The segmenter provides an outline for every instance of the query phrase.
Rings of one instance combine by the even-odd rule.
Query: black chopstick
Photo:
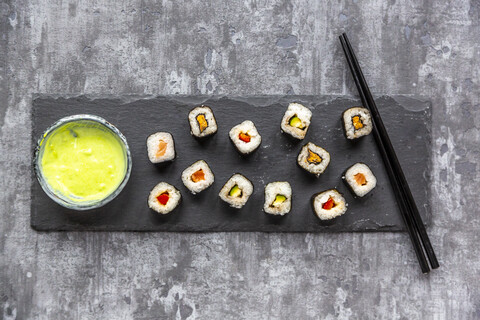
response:
[[[412,195],[389,138],[377,109],[374,101],[349,41],[347,36],[344,33],[340,38],[349,66],[353,76],[363,104],[370,109],[372,115],[374,134],[376,140],[395,193],[396,198],[401,210],[403,217],[423,273],[430,271],[422,249],[422,243],[429,259],[432,269],[438,268],[438,262],[430,242],[420,215],[416,206]]]

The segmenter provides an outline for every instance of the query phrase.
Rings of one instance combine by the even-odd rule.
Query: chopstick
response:
[[[424,225],[399,162],[384,125],[357,59],[346,34],[344,33],[340,36],[340,40],[361,99],[363,105],[367,107],[371,112],[374,125],[373,130],[374,135],[388,174],[393,187],[396,199],[400,207],[402,215],[413,245],[423,273],[428,273],[430,269],[426,260],[423,250],[426,252],[432,269],[437,269],[439,265]]]

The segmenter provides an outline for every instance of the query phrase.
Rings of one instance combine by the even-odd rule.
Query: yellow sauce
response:
[[[44,177],[48,184],[67,198],[79,202],[101,200],[107,197],[120,185],[126,174],[126,158],[124,149],[121,143],[110,131],[91,126],[85,126],[69,123],[58,129],[45,141],[44,151],[41,160],[41,169]]]

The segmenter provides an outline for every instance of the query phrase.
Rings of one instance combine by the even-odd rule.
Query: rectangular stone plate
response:
[[[102,208],[85,212],[76,212],[63,208],[48,198],[34,177],[32,184],[31,225],[34,229],[44,231],[81,230],[123,231],[223,232],[228,231],[303,232],[389,231],[404,230],[403,222],[386,172],[372,134],[355,142],[347,141],[342,132],[341,115],[344,110],[360,103],[352,98],[325,96],[266,96],[232,97],[180,96],[149,98],[130,97],[93,99],[85,97],[63,98],[40,96],[33,100],[32,130],[33,148],[46,128],[61,117],[76,114],[96,114],[113,123],[127,138],[133,157],[133,168],[129,182],[117,198]],[[404,96],[388,97],[377,98],[377,104],[406,175],[425,223],[429,223],[431,216],[429,201],[430,187],[431,118],[430,103]],[[348,203],[348,212],[326,225],[315,216],[311,207],[311,195],[330,188],[336,188],[343,193]],[[280,131],[280,122],[289,102],[296,101],[309,107],[313,111],[312,123],[304,141],[295,141]],[[274,181],[289,181],[293,190],[292,211],[284,217],[271,216],[262,212],[265,184]],[[344,170],[356,162],[363,162],[369,165],[378,179],[377,187],[364,198],[354,198],[341,179]],[[242,210],[232,209],[218,197],[218,192],[231,175],[237,172],[242,173],[254,183],[254,193]],[[145,142],[149,135],[158,131],[167,131],[173,134],[178,157],[163,169],[149,163]],[[162,216],[150,210],[147,205],[147,198],[151,189],[160,181],[166,181],[181,190],[182,200],[178,208],[169,215]],[[219,127],[217,134],[202,143],[191,137],[187,117],[190,110],[200,104],[209,105],[214,111]],[[247,157],[241,157],[229,139],[228,132],[235,125],[247,119],[253,120],[262,137],[262,144],[256,152]],[[331,162],[325,173],[318,178],[310,175],[297,166],[296,157],[302,146],[309,141],[324,147],[331,155]],[[215,182],[210,188],[193,196],[181,182],[181,171],[198,159],[206,160],[215,174]]]

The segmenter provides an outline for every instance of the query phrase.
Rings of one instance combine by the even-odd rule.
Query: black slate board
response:
[[[126,187],[116,199],[102,208],[85,212],[76,212],[61,207],[48,198],[34,177],[32,184],[31,227],[44,231],[78,230],[207,232],[230,231],[298,232],[386,231],[398,231],[404,229],[399,210],[372,135],[353,143],[345,139],[341,127],[340,114],[348,107],[359,105],[358,101],[343,97],[321,96],[274,96],[233,98],[229,97],[182,96],[149,98],[127,97],[107,99],[96,99],[84,97],[64,98],[41,96],[33,100],[33,149],[43,130],[60,118],[71,114],[90,113],[103,117],[118,127],[127,138],[133,157],[132,175]],[[428,225],[431,215],[429,202],[430,132],[431,116],[430,103],[401,96],[377,98],[377,103],[424,220]],[[326,225],[313,215],[310,199],[314,193],[334,187],[343,193],[349,205],[347,213]],[[312,124],[304,141],[297,141],[280,132],[279,124],[288,102],[299,101],[313,110]],[[264,186],[267,182],[289,180],[294,191],[292,212],[283,217],[270,216],[262,212]],[[363,198],[355,199],[341,180],[342,171],[355,162],[366,162],[378,178],[377,188]],[[254,193],[245,207],[240,210],[232,209],[218,198],[218,192],[229,177],[237,171],[251,179],[255,187]],[[147,136],[157,131],[170,131],[175,138],[177,159],[161,169],[148,161],[145,143]],[[259,150],[246,158],[240,156],[228,138],[229,128],[247,119],[254,121],[263,139]],[[182,202],[176,210],[167,216],[158,215],[147,207],[147,198],[150,191],[159,181],[166,181],[176,186],[182,192]],[[190,134],[187,116],[191,108],[202,103],[212,107],[219,125],[218,134],[203,142],[196,141]],[[325,173],[318,179],[305,172],[296,165],[296,157],[302,145],[310,140],[330,152],[332,160]],[[194,196],[182,184],[180,177],[182,170],[198,159],[205,159],[215,174],[215,183],[208,189]]]

